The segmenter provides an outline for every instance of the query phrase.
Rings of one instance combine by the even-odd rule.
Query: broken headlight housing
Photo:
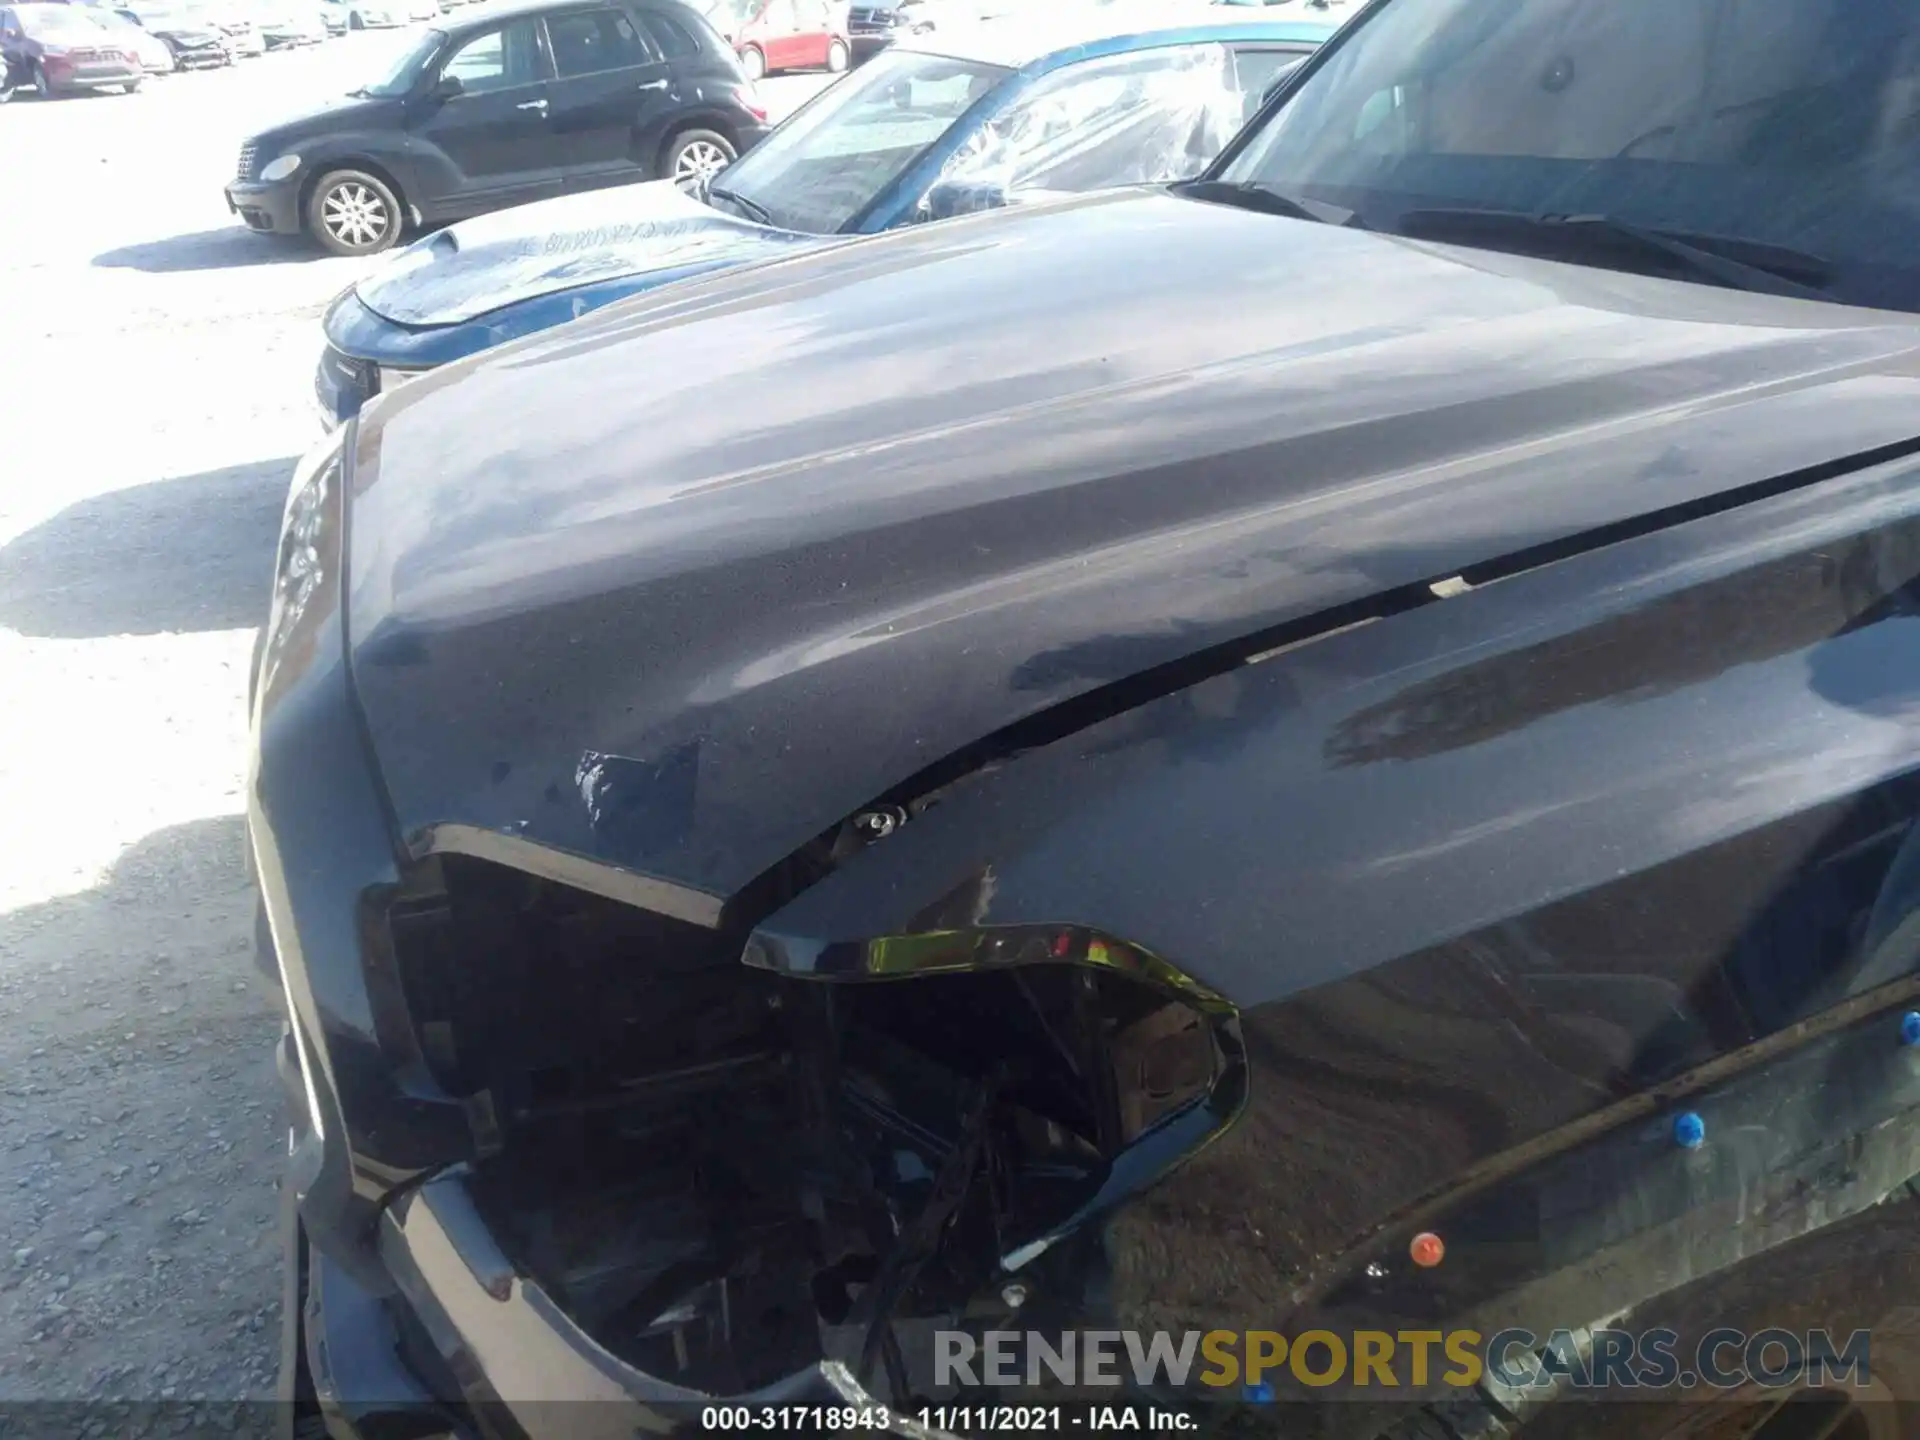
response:
[[[283,513],[261,671],[261,692],[268,690],[288,647],[323,586],[339,578],[331,573],[338,550],[336,529],[339,514],[343,435],[335,434],[311,451],[296,467]]]

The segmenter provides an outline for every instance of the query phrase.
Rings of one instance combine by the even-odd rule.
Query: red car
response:
[[[757,79],[774,71],[820,67],[836,73],[846,70],[852,54],[848,31],[849,0],[696,0],[696,6],[734,48],[750,78]]]
[[[0,100],[9,99],[16,84],[32,82],[43,100],[74,92],[111,88],[130,93],[138,89],[145,76],[138,54],[90,16],[86,10],[61,4],[30,3],[0,6]]]

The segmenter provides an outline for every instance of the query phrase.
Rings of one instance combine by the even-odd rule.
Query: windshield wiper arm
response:
[[[718,198],[736,206],[757,222],[768,225],[773,223],[771,213],[758,203],[743,196],[734,191],[710,184],[706,188],[706,194],[710,197]]]
[[[1236,182],[1216,180],[1195,180],[1177,183],[1171,187],[1174,193],[1206,202],[1220,203],[1261,213],[1357,229],[1366,228],[1356,213],[1334,206],[1293,196],[1274,188],[1250,182]]]
[[[1821,257],[1776,246],[1639,226],[1603,214],[1561,215],[1445,207],[1409,210],[1401,215],[1393,230],[1405,236],[1505,248],[1517,241],[1528,249],[1552,252],[1542,258],[1630,258],[1678,272],[1677,276],[1741,290],[1818,300],[1830,298],[1820,286],[1832,275],[1832,265]],[[1742,259],[1722,251],[1721,246],[1740,250]]]

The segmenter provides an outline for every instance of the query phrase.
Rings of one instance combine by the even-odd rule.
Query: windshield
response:
[[[905,51],[885,51],[822,93],[724,171],[713,184],[712,195],[724,205],[729,195],[739,195],[743,209],[764,223],[807,233],[832,234],[853,218],[949,130],[955,121],[1010,73],[1001,67]]]
[[[16,13],[26,33],[33,36],[65,36],[69,37],[98,36],[102,30],[89,15],[66,7],[49,5],[45,6],[22,7]]]
[[[1920,259],[1911,243],[1920,214],[1920,7],[1911,0],[1391,0],[1365,18],[1217,175],[1218,179],[1345,211],[1367,228],[1500,248],[1526,248],[1556,221],[1563,240],[1600,241],[1601,218],[1615,248],[1599,255],[1552,255],[1626,268],[1675,235],[1699,252],[1771,264],[1799,256],[1798,281],[1830,299],[1879,307],[1920,310]]]
[[[377,79],[349,93],[374,98],[400,98],[409,94],[446,39],[445,31],[430,29],[422,33],[413,43],[403,46],[391,56]]]

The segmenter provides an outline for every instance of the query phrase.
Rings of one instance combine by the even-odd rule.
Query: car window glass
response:
[[[1350,210],[1372,230],[1417,232],[1438,213],[1493,209],[1513,217],[1604,216],[1623,225],[1707,241],[1719,251],[1788,266],[1796,282],[1850,303],[1920,311],[1920,263],[1911,240],[1920,220],[1920,7],[1911,0],[1641,0],[1394,0],[1367,13],[1239,153],[1222,176]],[[1590,247],[1575,262],[1631,269],[1644,256],[1597,253]],[[1545,243],[1514,224],[1499,244]]]
[[[358,94],[365,97],[397,98],[410,94],[448,40],[446,32],[430,28],[420,34],[412,44],[397,52],[388,55],[384,71],[374,79],[358,87]],[[497,47],[497,38],[492,43]],[[475,37],[476,41],[486,37]]]
[[[818,95],[726,170],[723,188],[745,197],[779,227],[819,234],[835,232],[856,216],[950,130],[971,106],[1007,80],[1009,71],[984,63],[899,50],[885,51]]]
[[[542,78],[538,57],[537,38],[532,21],[520,21],[473,37],[458,45],[442,66],[441,74],[460,80],[463,93],[476,94],[533,83]]]
[[[19,30],[28,36],[83,35],[98,35],[99,28],[88,15],[61,6],[39,6],[18,15]]]
[[[558,15],[548,18],[548,34],[557,75],[565,79],[648,64],[660,58],[648,41],[644,38],[626,13],[610,9]]]
[[[1197,176],[1238,130],[1246,110],[1228,50],[1214,43],[1164,47],[1080,62],[1042,77],[983,125],[946,167],[942,179],[1009,194],[1038,190],[1076,191],[1120,185],[1171,181]]]
[[[768,0],[761,14],[761,27],[773,36],[783,36],[793,34],[799,28],[794,0]]]
[[[649,33],[656,47],[669,58],[683,58],[699,54],[700,45],[691,34],[675,17],[656,11],[640,11],[638,17]]]
[[[1242,98],[1242,123],[1251,118],[1268,92],[1285,74],[1304,61],[1306,54],[1300,50],[1240,50],[1233,53],[1234,84]]]

